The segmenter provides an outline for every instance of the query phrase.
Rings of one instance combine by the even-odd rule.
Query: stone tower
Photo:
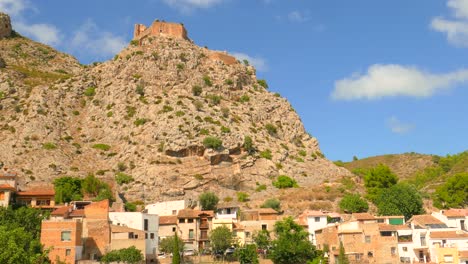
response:
[[[11,22],[9,15],[0,12],[0,38],[7,37],[9,37],[10,36],[12,31]]]

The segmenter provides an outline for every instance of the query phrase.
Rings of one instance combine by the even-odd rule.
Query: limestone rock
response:
[[[12,31],[11,21],[9,15],[0,12],[0,38],[8,37],[11,35]]]

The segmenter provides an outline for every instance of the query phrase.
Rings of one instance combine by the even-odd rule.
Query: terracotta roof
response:
[[[160,216],[159,219],[159,225],[173,225],[177,224],[177,216]]]
[[[84,217],[84,209],[75,209],[77,210],[73,210],[69,215],[71,217]]]
[[[443,210],[443,212],[442,214],[448,217],[464,217],[468,216],[468,209],[451,209],[447,210]]]
[[[468,259],[468,251],[459,251],[459,257],[461,258]]]
[[[430,234],[430,237],[433,238],[437,239],[440,238],[447,238],[464,239],[468,238],[468,234],[467,232],[459,231],[440,231],[436,232],[432,231]]]
[[[183,209],[178,211],[177,218],[198,218],[201,211],[192,209]]]
[[[404,216],[378,216],[375,218],[380,219],[404,219]]]
[[[395,226],[397,230],[411,230],[411,228],[407,225],[392,225]]]
[[[208,217],[214,217],[214,215],[215,215],[213,210],[202,210],[199,215],[208,215]]]
[[[326,216],[326,214],[324,212],[315,210],[306,210],[300,215],[309,216]]]
[[[334,212],[330,212],[332,213],[327,213],[328,216],[332,218],[341,218],[341,214]]]
[[[258,208],[258,213],[261,214],[277,214],[279,213],[275,210],[271,208],[260,208],[259,210]]]
[[[413,223],[425,226],[427,225],[438,224],[444,224],[444,223],[433,216],[431,215],[415,215],[408,221]]]
[[[217,207],[217,209],[230,208],[239,208],[239,205],[236,203],[233,202],[227,203],[228,202],[220,204]]]
[[[352,216],[355,220],[375,220],[376,218],[372,215],[368,213],[353,213]]]
[[[393,225],[385,224],[379,224],[378,227],[379,225],[379,230],[382,231],[397,231],[397,226]]]
[[[12,186],[8,184],[0,184],[0,190],[9,190],[16,191],[16,189]]]
[[[21,191],[16,194],[19,196],[53,196],[55,195],[55,191],[52,189],[44,189],[34,188],[36,189],[32,189],[25,191]]]
[[[114,233],[131,233],[129,232],[144,234],[145,232],[141,230],[130,228],[125,226],[115,225],[110,225],[111,227],[111,232]],[[145,238],[143,237],[142,237],[143,239]]]
[[[69,209],[73,208],[70,206],[63,206],[56,209],[57,210],[52,211],[51,215],[54,216],[65,216],[65,214],[67,214],[69,210]]]
[[[306,216],[302,215],[299,216],[299,217],[295,219],[295,222],[300,225],[303,226],[307,227],[308,226],[308,222]]]

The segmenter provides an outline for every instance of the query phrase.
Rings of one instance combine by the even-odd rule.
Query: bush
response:
[[[203,75],[203,80],[206,86],[210,87],[212,86],[212,82],[209,76],[205,75],[204,77]]]
[[[106,151],[110,150],[111,146],[108,146],[110,145],[99,143],[101,144],[94,144],[92,147],[92,148],[97,149],[104,151]]]
[[[261,184],[260,186],[259,184],[255,190],[256,192],[260,192],[267,189],[267,186],[265,184]]]
[[[208,95],[207,98],[210,99],[211,103],[214,105],[218,105],[221,101],[222,97],[217,95]]]
[[[197,85],[196,85],[192,87],[192,94],[195,96],[199,96],[202,92],[202,87]]]
[[[130,45],[134,46],[138,46],[139,45],[139,41],[137,40],[131,40],[130,43]]]
[[[148,123],[148,119],[144,118],[139,118],[135,120],[134,123],[135,126],[139,126],[144,125],[147,121]]]
[[[57,148],[56,144],[51,142],[47,142],[42,145],[43,149],[48,150],[53,150]]]
[[[90,97],[94,96],[96,94],[95,89],[96,91],[96,87],[89,87],[84,91],[84,95]]]
[[[460,173],[452,176],[442,185],[436,189],[434,196],[434,205],[439,208],[461,208],[465,207],[468,203],[468,173]]]
[[[250,101],[250,97],[247,95],[242,95],[239,99],[240,102],[243,103],[248,102]]]
[[[145,94],[144,90],[144,86],[140,84],[138,85],[137,86],[135,92],[141,96],[144,96]]]
[[[234,82],[230,79],[226,79],[225,82],[226,85],[233,85]]]
[[[258,84],[266,89],[269,87],[266,81],[267,80],[259,79],[261,80],[257,80],[257,82]]]
[[[222,141],[219,139],[215,137],[209,137],[211,136],[207,137],[203,140],[203,145],[207,148],[211,148],[217,150],[221,148],[222,146]]]
[[[141,251],[134,246],[130,246],[132,247],[117,250],[113,250],[107,253],[103,256],[102,255],[101,261],[105,263],[118,262],[122,262],[130,264],[142,263],[141,262],[144,258],[144,257]]]
[[[125,184],[127,184],[133,181],[134,181],[134,179],[133,177],[122,172],[118,172],[115,176],[115,178],[116,182],[120,185]]]
[[[125,211],[130,212],[136,212],[137,207],[135,203],[128,202],[126,203],[125,204]]]
[[[271,150],[267,149],[261,152],[260,153],[260,157],[263,158],[270,160],[272,159],[272,155]]]
[[[281,209],[281,204],[279,200],[274,198],[273,198],[266,200],[261,206],[261,208],[271,208],[277,211],[280,211]]]
[[[254,152],[253,140],[252,139],[250,136],[246,136],[245,135],[244,140],[243,146],[246,151],[250,154],[250,153]]]
[[[269,134],[273,136],[277,134],[277,130],[276,126],[270,123],[269,123],[265,125],[265,128]]]
[[[203,192],[205,193],[200,194],[199,199],[200,205],[203,211],[204,210],[215,210],[219,200],[218,196],[215,193],[211,192]]]
[[[288,176],[284,175],[280,175],[279,177],[278,175],[277,181],[274,181],[273,184],[276,188],[282,189],[287,188],[298,187],[298,185],[296,181]]]
[[[231,131],[228,127],[222,126],[220,129],[222,133],[230,133]]]
[[[346,194],[339,203],[339,205],[340,209],[347,213],[358,213],[367,212],[369,208],[367,202],[360,197],[360,195],[356,194]]]
[[[237,192],[237,200],[240,202],[247,202],[249,199],[249,195],[247,193],[243,192]]]

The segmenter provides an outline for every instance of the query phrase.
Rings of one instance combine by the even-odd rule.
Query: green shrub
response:
[[[125,171],[125,169],[126,171],[128,167],[126,166],[124,162],[119,162],[117,165],[117,169],[121,172]]]
[[[259,79],[261,80],[257,80],[257,82],[258,84],[266,89],[269,87],[266,81],[267,80]]]
[[[185,112],[181,111],[178,111],[174,114],[178,117],[180,117],[185,115]]]
[[[143,125],[148,122],[148,119],[144,118],[139,118],[135,120],[134,123],[135,126],[139,126]]]
[[[226,79],[225,82],[226,85],[233,85],[234,82],[230,79]]]
[[[130,43],[130,45],[134,46],[138,46],[139,45],[139,41],[137,40],[131,40]]]
[[[272,155],[271,150],[267,149],[265,150],[260,152],[260,157],[263,158],[270,160],[272,159]]]
[[[100,144],[94,144],[92,147],[92,148],[97,149],[104,151],[106,151],[110,150],[111,146],[110,146],[106,144],[98,143]]]
[[[253,144],[253,141],[251,137],[250,136],[246,136],[245,135],[244,140],[243,146],[244,148],[249,154],[255,151]]]
[[[260,192],[267,189],[267,186],[265,184],[261,184],[260,186],[259,184],[255,190],[256,192]]]
[[[80,112],[76,110],[75,110],[71,112],[73,113],[72,114],[76,116],[80,115]]]
[[[137,86],[135,92],[141,96],[144,96],[145,95],[144,86],[140,84],[138,85]]]
[[[172,107],[168,105],[164,105],[162,111],[164,113],[166,113],[174,110],[173,107]]]
[[[209,130],[204,128],[202,128],[199,133],[201,135],[209,135]]]
[[[261,205],[261,208],[271,208],[277,211],[280,211],[281,209],[281,205],[279,200],[274,198],[271,198],[267,200]]]
[[[307,154],[308,153],[304,150],[300,150],[298,154],[303,157],[305,157]]]
[[[180,63],[176,65],[177,69],[178,71],[179,69],[179,71],[184,69],[185,67],[186,66],[182,63]]]
[[[231,131],[228,127],[222,126],[220,129],[222,133],[230,133]]]
[[[342,211],[349,213],[358,213],[367,212],[369,208],[367,202],[360,197],[360,195],[356,194],[346,194],[339,203],[339,206]]]
[[[277,130],[276,126],[270,123],[269,123],[265,125],[265,128],[269,134],[273,136],[277,134]]]
[[[127,117],[129,118],[133,117],[136,113],[136,108],[132,106],[126,106]]]
[[[137,207],[135,203],[130,202],[126,202],[125,205],[125,211],[130,212],[136,212]]]
[[[115,178],[116,182],[120,185],[125,184],[127,184],[134,181],[134,179],[133,177],[122,172],[118,172],[115,176]]]
[[[273,186],[274,186],[279,189],[290,188],[294,187],[298,187],[298,185],[296,181],[288,176],[284,175],[279,175],[281,176],[278,176],[277,180],[273,182]]]
[[[204,77],[203,75],[203,80],[206,86],[210,87],[212,86],[212,82],[209,76],[205,75]]]
[[[220,104],[222,97],[218,95],[208,95],[207,98],[210,99],[210,100],[213,105],[217,105]]]
[[[51,142],[47,142],[43,144],[42,147],[43,149],[48,150],[53,150],[57,148],[56,144]]]
[[[192,94],[195,96],[199,96],[202,92],[202,87],[197,85],[196,85],[192,87]]]
[[[238,192],[236,194],[237,196],[237,200],[240,202],[247,202],[249,199],[249,195],[247,193],[243,192]]]
[[[96,87],[89,87],[84,91],[84,95],[90,97],[94,96],[96,94],[95,89],[96,91]]]
[[[219,138],[213,137],[206,137],[203,141],[203,145],[207,148],[211,148],[217,150],[221,148],[222,146],[222,142]]]
[[[239,99],[239,101],[243,103],[248,102],[250,101],[250,97],[247,95],[242,95]]]

